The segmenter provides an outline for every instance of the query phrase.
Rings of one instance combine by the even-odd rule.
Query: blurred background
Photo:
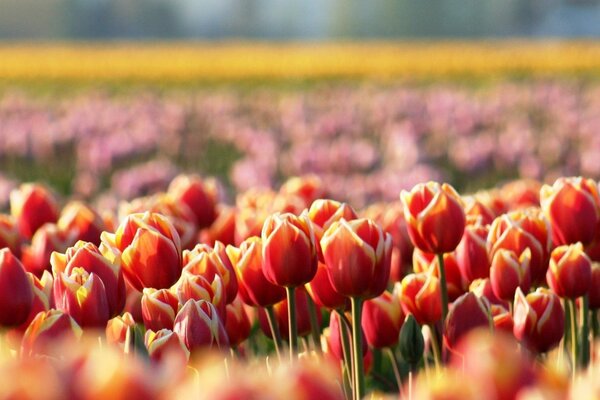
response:
[[[0,0],[0,208],[7,207],[9,191],[22,181],[44,181],[62,195],[113,203],[165,189],[172,178],[182,171],[218,177],[232,202],[236,194],[254,188],[276,188],[291,176],[316,174],[334,197],[361,207],[376,201],[397,200],[399,191],[425,180],[446,180],[465,193],[523,178],[551,181],[560,175],[580,175],[600,179],[600,73],[600,0],[430,0],[380,0],[368,2],[357,0]]]

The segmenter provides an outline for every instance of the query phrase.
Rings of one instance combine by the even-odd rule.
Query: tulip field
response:
[[[167,62],[156,49],[146,49],[108,72],[101,66],[107,52],[127,52],[129,47],[80,50],[84,66],[78,70],[73,48],[42,45],[37,61],[24,47],[0,46],[0,59],[9,54],[10,62],[0,64],[0,399],[371,399],[586,400],[600,397],[600,84],[577,76],[600,66],[597,47],[575,42],[566,47],[541,49],[545,57],[535,58],[528,43],[505,49],[463,43],[472,61],[436,70],[425,54],[451,55],[457,50],[448,44],[406,47],[407,55],[389,55],[388,45],[378,44],[375,62],[339,64],[330,52],[355,63],[369,46],[339,46],[322,49],[323,69],[310,67],[311,46],[290,46],[296,52],[278,65],[229,62],[253,54],[246,45],[204,48],[214,63],[195,68],[198,47],[182,47],[179,61]],[[507,71],[508,75],[526,68],[529,79],[502,79],[471,83],[446,78],[453,74],[474,76]],[[241,79],[286,78],[286,67],[301,78],[325,80],[287,86],[279,83],[244,86]],[[40,90],[31,82],[56,79],[69,87],[62,92]],[[140,86],[87,86],[88,82],[131,80],[145,83]],[[212,72],[234,83],[212,86],[197,83]],[[257,49],[261,57],[277,57],[277,45]],[[327,81],[333,77],[372,77],[372,73],[386,79]],[[432,82],[398,81],[415,71]],[[558,50],[579,56],[552,63]],[[141,72],[130,65],[147,62],[155,66]],[[179,81],[170,88],[155,84]],[[555,72],[571,76],[543,76]]]

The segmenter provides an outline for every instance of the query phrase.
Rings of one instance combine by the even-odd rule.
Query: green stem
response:
[[[430,325],[429,327],[431,332],[431,340],[430,340],[432,352],[434,357],[434,361],[436,369],[436,372],[440,372],[441,359],[437,336],[434,325]]]
[[[316,306],[309,294],[306,294],[308,308],[311,327],[311,332],[313,337],[314,347],[317,353],[321,353],[320,338],[320,327],[319,325]]]
[[[392,367],[394,374],[398,387],[398,391],[401,392],[401,377],[398,366],[398,362],[395,355],[394,350],[391,348],[385,348],[386,352],[389,356]]]
[[[581,319],[582,323],[581,330],[581,353],[580,358],[582,367],[585,368],[588,366],[590,359],[590,353],[589,330],[589,299],[587,294],[582,297],[582,314]]]
[[[444,326],[445,322],[448,312],[448,298],[446,277],[445,270],[444,262],[443,253],[437,254],[439,267],[439,271],[441,291],[442,311],[442,327]]]
[[[578,341],[577,338],[577,315],[576,311],[575,300],[569,300],[569,304],[571,320],[571,346],[572,368],[573,378],[574,380],[577,368]]]
[[[276,352],[279,360],[281,361],[281,355],[282,339],[273,308],[273,306],[267,306],[265,308],[268,322],[271,332],[275,347]]]
[[[289,335],[290,357],[290,361],[293,362],[297,352],[298,344],[297,327],[296,312],[295,291],[296,287],[286,287],[286,291],[288,304],[288,315]]]
[[[566,346],[571,343],[571,331],[570,326],[571,322],[571,318],[570,303],[568,299],[563,299],[563,306],[565,318],[564,329],[565,330],[564,335],[565,348],[569,348]]]
[[[365,384],[364,369],[362,353],[362,330],[361,325],[363,301],[359,298],[351,297],[352,321],[353,354],[354,374],[354,398],[357,400],[362,399],[365,393]]]
[[[593,337],[597,339],[600,335],[600,323],[599,319],[600,315],[599,314],[599,310],[596,310],[592,311],[592,323]]]
[[[350,385],[353,385],[353,379],[352,377],[354,369],[353,364],[352,355],[349,337],[349,333],[351,328],[345,316],[342,311],[336,310],[335,312],[337,313],[340,319],[339,328],[340,332],[340,340],[341,342],[344,361],[345,371],[345,377]]]

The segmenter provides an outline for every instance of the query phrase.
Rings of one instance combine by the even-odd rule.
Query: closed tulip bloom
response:
[[[203,228],[211,225],[216,217],[217,188],[215,182],[211,180],[204,180],[196,175],[180,175],[172,181],[168,189],[168,193],[174,197],[178,201],[183,203],[189,207],[195,216],[198,227]]]
[[[596,263],[592,263],[592,275],[589,293],[588,292],[589,301],[589,305],[590,309],[595,310],[600,309],[600,264]]]
[[[491,224],[497,215],[495,211],[487,205],[479,198],[475,196],[467,196],[462,198],[465,204],[465,208],[464,208],[467,221],[472,220],[479,220],[482,226],[485,226]]]
[[[302,287],[295,291],[297,327],[297,332],[299,336],[305,336],[311,333],[311,329],[310,318],[308,305],[307,292]],[[289,338],[288,309],[288,303],[286,298],[284,300],[274,305],[273,309],[281,335],[284,340]],[[269,326],[266,313],[263,309],[259,309],[258,313],[260,328],[267,337],[272,338],[272,333]],[[319,310],[317,310],[318,323],[320,324],[321,320],[321,316]]]
[[[274,304],[284,299],[286,295],[285,289],[268,281],[263,272],[262,265],[262,240],[258,237],[251,237],[244,241],[239,248],[231,246],[227,246],[227,253],[236,271],[238,282],[238,288],[241,299],[247,304],[253,306],[266,307]]]
[[[536,291],[525,296],[519,288],[515,295],[513,316],[514,320],[514,325],[513,332],[515,337],[531,349],[539,353],[544,353],[557,346],[563,336],[564,330],[564,312],[559,297],[546,288],[538,288]]]
[[[575,244],[559,246],[552,251],[550,259],[550,265],[547,274],[547,281],[550,288],[560,297],[574,299],[587,294],[590,289],[592,278],[592,270],[591,261],[584,251],[583,245],[579,242]]]
[[[494,294],[500,299],[510,301],[514,296],[515,292],[519,287],[525,293],[529,291],[530,285],[530,266],[531,254],[528,248],[518,256],[513,251],[500,249],[495,255],[492,261],[492,265],[490,271],[490,280]]]
[[[467,286],[465,281],[462,276],[458,265],[455,252],[451,252],[449,253],[444,253],[443,255],[447,289],[449,300],[453,301],[463,294],[466,290]],[[439,279],[439,259],[433,254],[424,252],[419,249],[415,249],[413,253],[413,269],[415,273],[427,273],[431,271],[432,274]]]
[[[103,231],[107,230],[106,224],[98,212],[83,202],[74,201],[67,204],[63,209],[57,223],[59,229],[68,231],[72,230],[76,232],[76,238],[83,241],[90,242],[97,246],[100,245],[100,236]]]
[[[356,212],[348,204],[329,199],[318,199],[312,203],[308,212],[308,216],[313,224],[313,226],[319,254],[319,260],[322,261],[322,252],[320,248],[320,241],[324,233],[334,221],[338,221],[343,218],[346,220],[352,220],[358,218]]]
[[[480,222],[476,222],[475,224],[467,225],[461,241],[456,250],[456,258],[459,269],[463,278],[468,285],[476,279],[485,278],[489,277],[490,269],[490,259],[488,258],[487,243],[487,238],[489,230],[488,226],[484,225]]]
[[[64,354],[56,354],[56,350],[55,346],[57,339],[61,339],[78,340],[82,334],[82,329],[72,317],[60,310],[52,309],[37,314],[27,329],[23,337],[21,347],[21,356],[46,355],[64,356]]]
[[[125,277],[133,287],[140,291],[145,287],[151,287],[159,289],[169,287],[178,280],[181,274],[181,248],[179,236],[175,228],[167,218],[159,214],[153,213],[146,213],[142,214],[132,214],[123,221],[114,234],[103,232],[102,237],[103,245],[120,255],[123,272]]]
[[[11,214],[17,221],[21,233],[26,239],[31,239],[36,230],[46,223],[53,223],[57,221],[58,215],[58,208],[57,201],[50,191],[40,184],[22,184],[18,189],[13,190],[10,195],[10,202]]]
[[[317,266],[317,258],[316,241],[312,224],[306,213],[298,217],[292,214],[280,214],[276,213],[267,218],[262,230],[263,250],[263,271],[267,279],[274,284],[285,287],[294,287],[303,285],[313,279],[316,272]]]
[[[343,296],[367,299],[378,296],[384,291],[389,279],[391,258],[392,242],[391,235],[384,233],[380,226],[368,219],[359,219],[348,221],[342,219],[333,223],[324,234],[321,242],[321,246],[330,281],[335,290]]]
[[[157,331],[164,329],[173,329],[174,320],[179,308],[179,302],[177,297],[170,289],[162,289],[144,288],[141,302],[141,311],[144,324],[147,329]]]
[[[28,272],[27,275],[30,280],[33,297],[31,309],[28,317],[21,325],[16,328],[16,331],[23,333],[28,327],[31,322],[39,312],[50,310],[54,306],[53,299],[53,277],[48,271],[44,271],[42,277],[38,278],[34,275]]]
[[[371,347],[376,348],[394,347],[397,344],[404,317],[398,294],[393,294],[385,290],[381,295],[365,302],[363,307],[362,321],[361,321],[367,342]],[[400,289],[397,285],[396,290]]]
[[[600,203],[597,184],[593,180],[580,177],[560,178],[551,186],[545,184],[540,191],[540,202],[545,214],[552,225],[552,238],[556,245],[572,244],[578,242],[585,244],[591,243],[594,238],[600,215],[599,211]]]
[[[226,253],[224,245],[218,241],[213,248],[204,244],[199,244],[192,250],[184,250],[183,255],[183,272],[195,275],[200,275],[212,282],[215,276],[219,276],[224,287],[225,291],[225,302],[228,304],[232,302],[237,295],[238,289],[237,277],[230,261]]]
[[[69,276],[74,268],[82,268],[89,273],[93,273],[101,279],[105,289],[108,303],[110,316],[115,316],[121,313],[125,305],[126,293],[125,283],[121,268],[119,257],[115,257],[112,261],[105,257],[94,243],[79,241],[72,247],[68,248],[64,254],[56,252],[52,253],[50,261],[55,275],[65,272]]]
[[[178,360],[180,365],[184,365],[187,363],[189,356],[189,351],[176,333],[168,329],[163,329],[158,331],[148,330],[145,335],[145,344],[151,359],[156,362],[161,362],[165,360],[172,359]]]
[[[531,283],[539,283],[544,282],[551,248],[551,238],[550,225],[539,208],[529,208],[521,210],[514,211],[496,218],[490,227],[487,241],[490,260],[492,260],[499,249],[505,249],[513,251],[516,254],[520,254],[528,247],[531,253],[530,270]]]
[[[75,243],[76,236],[75,232],[60,230],[57,225],[48,223],[38,229],[32,238],[31,245],[23,247],[21,259],[26,270],[40,278],[44,270],[51,270],[50,258],[53,252],[65,252],[67,248]]]
[[[306,286],[306,288],[316,305],[320,307],[332,309],[347,308],[349,307],[349,302],[348,298],[338,293],[333,287],[329,279],[327,268],[325,264],[319,262],[317,272],[314,278]]]
[[[229,342],[232,347],[236,347],[246,340],[250,336],[251,330],[251,321],[244,307],[242,300],[238,297],[231,303],[227,305],[226,310],[227,315],[225,327],[229,340]]]
[[[198,275],[193,275],[186,273],[180,279],[172,289],[176,292],[180,304],[185,304],[189,299],[198,300],[204,300],[213,304],[219,313],[220,320],[224,323],[226,318],[225,309],[226,304],[224,290],[222,282],[219,276],[215,275],[212,282],[202,276]]]
[[[215,307],[209,302],[202,300],[197,301],[190,299],[182,307],[176,317],[173,330],[191,352],[198,349],[215,347],[220,349],[227,348],[229,344],[227,334]]]
[[[463,295],[453,302],[445,322],[444,339],[449,348],[454,349],[459,342],[468,332],[479,327],[484,327],[492,330],[493,326],[491,317],[490,306],[486,299],[478,297],[474,293],[470,292]]]
[[[399,292],[400,300],[404,314],[412,314],[420,325],[433,324],[442,318],[442,308],[440,294],[441,289],[439,279],[431,274],[420,273],[418,274],[410,274],[405,277],[399,285],[401,285]]]
[[[55,276],[54,285],[54,296],[56,308],[68,314],[82,327],[91,327],[104,328],[110,317],[109,309],[105,287],[101,279],[95,273],[89,273],[82,268],[73,268],[68,276],[66,272],[59,273]]]
[[[27,320],[33,304],[33,293],[30,280],[19,260],[12,254],[8,248],[5,248],[0,251],[0,325],[6,327],[18,326]]]
[[[118,345],[122,348],[126,345],[127,337],[127,331],[135,326],[135,322],[131,314],[126,311],[123,315],[112,318],[107,323],[105,331],[106,338],[108,343]]]
[[[495,305],[493,304],[504,306],[502,307],[508,308],[509,304],[508,302],[497,297],[494,292],[492,286],[491,282],[489,278],[483,279],[478,279],[472,282],[469,287],[469,291],[473,292],[479,297],[485,297],[490,304]]]
[[[13,254],[17,257],[21,257],[21,247],[22,241],[16,221],[11,215],[0,214],[0,249],[6,247],[10,249]]]
[[[451,185],[432,182],[424,184],[418,184],[410,192],[404,191],[400,194],[404,205],[404,213],[410,238],[415,246],[423,251],[435,254],[450,252],[455,250],[461,239],[464,231],[466,221],[461,198]]]

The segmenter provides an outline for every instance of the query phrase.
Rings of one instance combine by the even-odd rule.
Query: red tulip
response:
[[[53,277],[48,271],[44,271],[42,277],[38,278],[34,275],[28,272],[27,275],[30,280],[33,295],[32,306],[27,319],[19,326],[14,329],[22,334],[28,327],[31,322],[39,312],[47,311],[53,307]]]
[[[285,289],[279,286],[273,284],[267,280],[263,272],[262,265],[262,240],[258,237],[251,237],[243,242],[239,248],[231,246],[227,246],[227,253],[236,270],[238,281],[238,288],[241,299],[247,304],[253,306],[267,307],[276,303],[284,299],[286,295]]]
[[[317,272],[317,254],[315,237],[312,224],[305,212],[299,217],[292,214],[280,214],[276,213],[267,218],[262,230],[263,250],[263,271],[265,276],[271,283],[285,287],[295,287],[303,285],[311,280]]]
[[[67,231],[74,231],[76,239],[92,243],[97,246],[100,245],[100,234],[107,229],[103,219],[94,209],[82,202],[74,201],[66,205],[63,209],[57,223],[60,230]]]
[[[221,242],[226,245],[235,245],[235,217],[236,213],[235,208],[224,205],[219,205],[217,212],[217,216],[214,222],[207,228],[201,230],[199,237],[200,241],[209,245],[213,245],[217,241]]]
[[[123,221],[114,234],[103,232],[102,237],[103,245],[120,254],[124,276],[134,288],[140,291],[145,287],[151,287],[159,289],[168,287],[175,283],[181,274],[181,248],[179,235],[172,224],[166,217],[155,213],[146,213],[142,214],[131,214]]]
[[[364,305],[361,324],[364,331],[367,342],[371,347],[376,348],[394,347],[398,342],[400,330],[404,321],[404,317],[398,293],[392,294],[385,290],[381,295],[372,299],[366,301]]]
[[[439,279],[432,274],[418,273],[420,274],[409,274],[402,280],[399,294],[402,307],[405,314],[412,314],[420,325],[436,323],[442,316],[442,309],[440,293],[441,289]]]
[[[158,331],[162,329],[173,329],[174,320],[179,308],[179,302],[176,295],[168,289],[162,289],[158,290],[151,288],[144,289],[141,301],[141,308],[143,321],[146,328],[154,331]]]
[[[286,182],[283,183],[280,189],[281,194],[290,196],[297,196],[303,200],[303,207],[307,207],[312,203],[318,199],[326,197],[326,191],[323,183],[319,177],[315,175],[305,175],[307,176],[289,178]]]
[[[486,299],[478,297],[474,293],[470,292],[463,295],[453,302],[445,322],[444,339],[449,348],[454,349],[459,342],[467,333],[476,328],[481,327],[486,327],[490,329],[493,327],[490,310],[490,306]]]
[[[98,248],[94,243],[79,241],[72,247],[68,248],[64,254],[56,252],[52,253],[50,262],[52,266],[54,274],[57,275],[64,272],[69,276],[74,268],[82,268],[89,273],[94,273],[97,277],[101,279],[105,289],[108,303],[110,317],[115,316],[121,313],[125,305],[126,294],[125,283],[121,268],[120,261],[118,257],[111,261],[102,254]]]
[[[496,217],[497,216],[496,212],[482,201],[480,198],[474,197],[462,197],[465,204],[465,214],[468,221],[476,221],[478,220],[481,226],[485,226],[491,224]]]
[[[76,341],[81,337],[82,333],[80,326],[76,323],[74,319],[67,314],[59,310],[51,309],[51,310],[38,313],[27,329],[22,339],[21,352],[22,356],[30,356],[38,354],[42,355],[47,355],[64,356],[64,354],[57,354],[56,343],[57,339],[62,338],[67,338],[71,341]]]
[[[203,300],[196,301],[190,298],[183,306],[180,310],[175,319],[173,331],[178,335],[181,340],[192,353],[195,349],[208,348],[215,346],[220,349],[229,345],[227,334],[216,309],[212,304]]]
[[[517,179],[502,186],[499,191],[504,201],[507,205],[508,209],[512,210],[525,209],[531,207],[537,207],[540,203],[540,190],[542,186],[540,182],[532,179]]]
[[[251,330],[251,322],[240,298],[238,297],[231,303],[227,305],[226,310],[227,315],[225,328],[229,339],[229,342],[232,347],[236,347],[246,340],[250,336]]]
[[[192,250],[184,250],[183,257],[184,273],[195,275],[200,275],[212,282],[215,276],[219,276],[224,287],[225,291],[225,302],[228,304],[232,302],[237,295],[238,289],[237,277],[230,261],[225,251],[223,243],[217,242],[214,249],[206,244],[199,244]]]
[[[343,350],[341,333],[340,328],[340,318],[337,312],[331,312],[329,326],[325,331],[324,334],[327,346],[327,352],[333,355],[338,360],[343,360]],[[361,329],[363,330],[362,339],[362,344],[361,349],[363,357],[366,357],[368,350],[368,344],[365,338],[364,329],[361,323]],[[347,331],[349,344],[351,342],[351,330],[349,326]]]
[[[10,195],[10,202],[11,214],[17,221],[21,234],[28,239],[31,239],[37,229],[46,223],[53,223],[57,221],[58,215],[58,208],[56,199],[45,187],[39,184],[30,184],[22,184],[18,189],[13,190]]]
[[[490,280],[494,294],[500,299],[509,301],[514,297],[515,291],[519,288],[525,292],[528,292],[530,287],[530,267],[531,253],[528,248],[518,256],[513,251],[500,249],[495,253],[490,271]]]
[[[24,246],[22,250],[22,261],[24,266],[27,271],[33,273],[36,277],[41,277],[43,271],[51,269],[50,261],[51,255],[54,251],[59,252],[64,252],[67,248],[75,243],[76,236],[76,232],[70,232],[61,230],[54,224],[48,223],[39,228],[34,235],[30,246]]]
[[[504,306],[502,307],[508,308],[509,304],[507,301],[498,298],[495,294],[493,290],[491,282],[489,278],[483,279],[478,279],[472,282],[469,287],[469,291],[473,292],[479,297],[485,297],[491,305],[495,305],[493,304]]]
[[[476,279],[489,277],[490,269],[490,261],[488,257],[487,246],[487,238],[489,230],[488,226],[478,222],[466,226],[463,237],[456,250],[456,258],[459,269],[463,278],[468,285]]]
[[[176,292],[180,304],[184,304],[189,300],[204,300],[212,303],[217,310],[221,321],[225,323],[226,314],[225,309],[226,305],[223,285],[219,276],[216,274],[211,282],[202,276],[185,273],[172,289]]]
[[[553,240],[556,245],[572,244],[578,242],[585,244],[591,243],[594,238],[596,227],[600,219],[600,201],[597,185],[592,179],[576,178],[559,178],[552,186],[544,185],[540,192],[540,201],[545,214],[551,223]]]
[[[451,185],[432,182],[425,184],[418,184],[409,192],[403,191],[400,196],[404,204],[404,213],[410,238],[416,247],[426,252],[435,254],[446,253],[455,250],[461,239],[465,228],[465,216],[461,198]]]
[[[536,283],[544,281],[547,268],[551,245],[550,227],[548,222],[542,214],[540,210],[535,208],[523,209],[525,210],[514,211],[496,218],[490,228],[488,236],[488,253],[491,261],[499,249],[505,249],[513,251],[516,254],[520,254],[528,247],[531,253],[530,270],[531,283]]]
[[[348,221],[342,219],[333,223],[324,234],[321,242],[321,246],[330,281],[335,290],[341,295],[349,297],[359,297],[365,299],[376,297],[384,291],[389,279],[392,246],[391,235],[385,234],[381,228],[371,220],[365,219],[359,219]]]
[[[31,283],[20,261],[12,254],[8,248],[0,249],[0,325],[6,327],[17,326],[26,321],[30,313],[33,303],[33,293]]]
[[[173,196],[176,200],[185,204],[191,209],[195,216],[198,227],[202,228],[210,226],[216,218],[216,213],[217,191],[216,182],[209,180],[203,180],[199,176],[191,175],[180,175],[173,180],[169,186],[168,193]]]
[[[184,365],[187,363],[189,356],[189,351],[178,335],[172,331],[167,329],[163,329],[158,331],[148,330],[145,335],[145,344],[151,359],[156,362],[161,362],[168,359],[175,359],[179,365]]]
[[[325,264],[319,262],[316,274],[312,281],[307,284],[306,289],[317,306],[330,309],[349,308],[349,303],[348,298],[341,295],[334,289],[329,279],[327,268]]]
[[[539,353],[543,353],[548,351],[557,346],[563,336],[564,330],[564,312],[559,297],[547,289],[539,287],[536,291],[525,296],[519,288],[515,295],[513,316],[514,320],[514,325],[513,332],[516,338],[533,350]]]
[[[560,297],[574,299],[587,294],[590,289],[592,278],[592,265],[591,261],[584,251],[583,245],[579,242],[575,244],[559,246],[552,251],[550,261],[550,265],[547,274],[547,282],[551,289]]]
[[[508,309],[500,305],[492,304],[491,307],[491,314],[493,319],[493,323],[496,330],[505,332],[512,335],[514,324],[513,317]]]
[[[334,221],[338,221],[343,218],[346,220],[352,220],[358,218],[357,214],[348,204],[329,199],[318,199],[312,203],[308,212],[308,216],[313,225],[317,246],[319,261],[323,261],[322,251],[320,247],[320,241],[324,233]]]
[[[54,296],[56,308],[70,315],[77,323],[83,327],[93,327],[104,328],[110,317],[110,314],[105,287],[101,279],[95,273],[89,273],[82,268],[72,268],[69,274],[65,272],[58,273],[55,277],[54,284]]]

